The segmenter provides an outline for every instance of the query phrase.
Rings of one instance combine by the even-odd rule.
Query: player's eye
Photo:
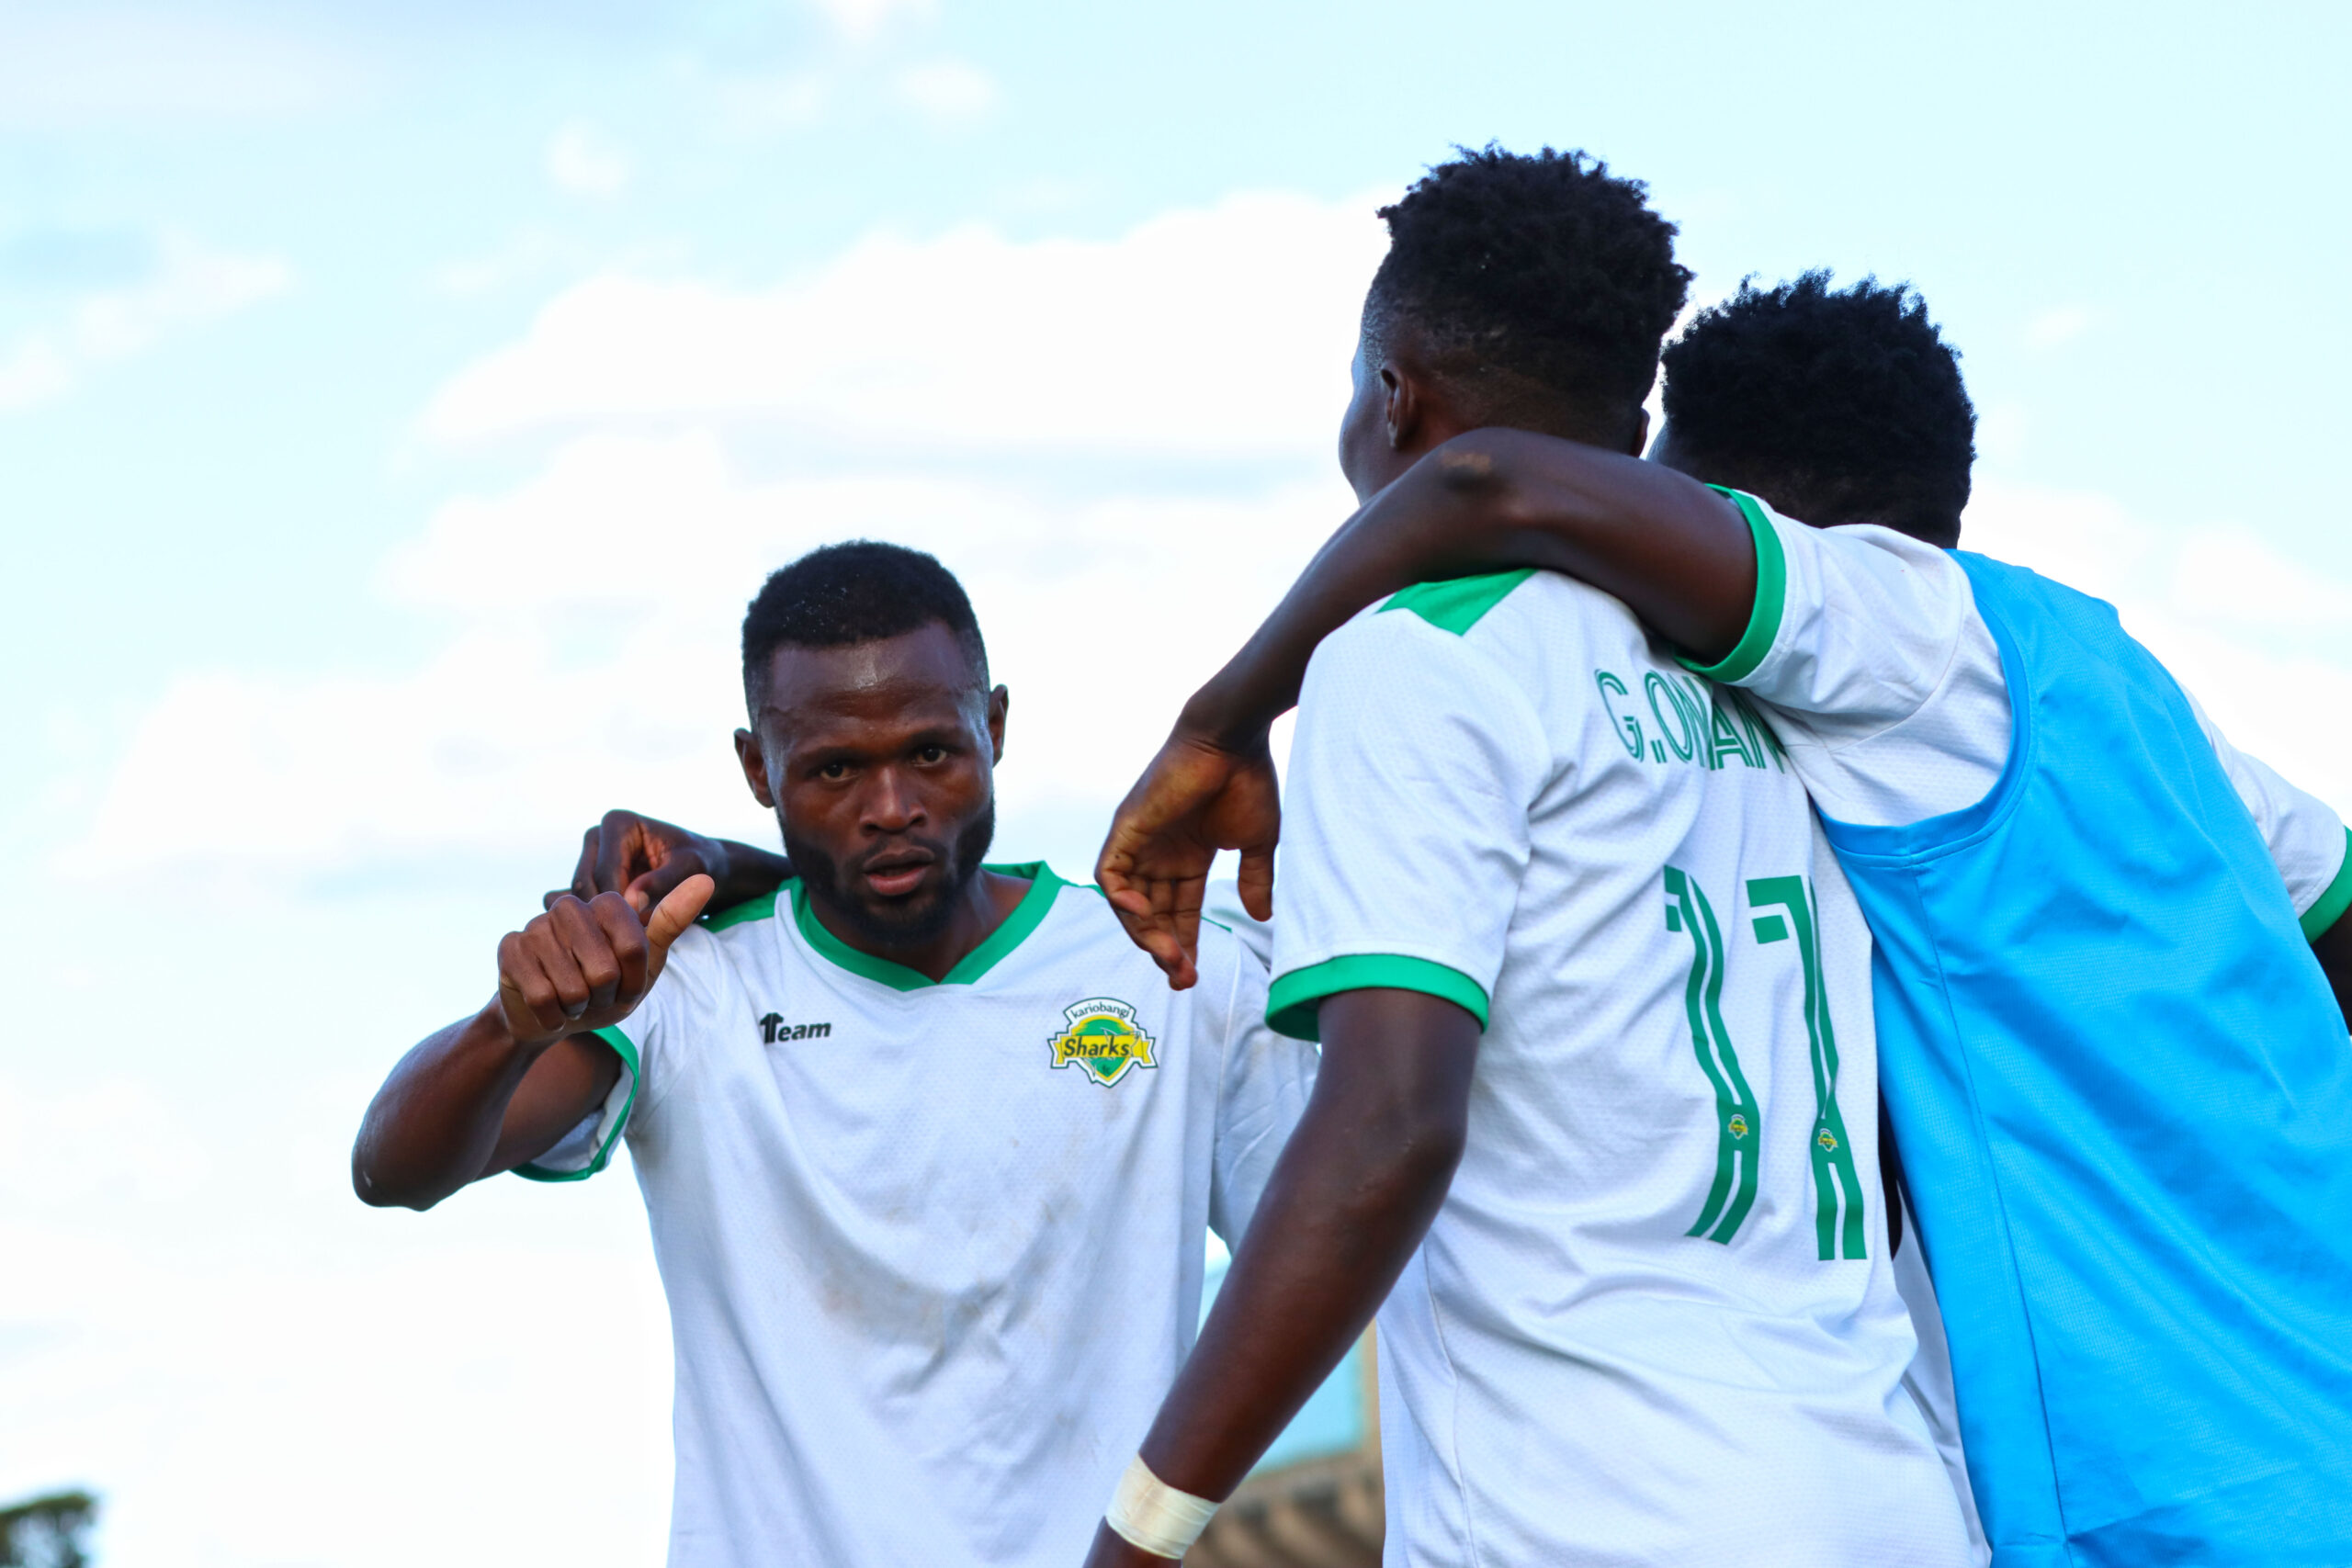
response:
[[[918,760],[926,764],[935,764],[945,760],[947,755],[945,748],[934,744],[922,747],[918,753]]]
[[[846,762],[836,761],[822,765],[818,771],[818,775],[824,780],[836,782],[845,779],[850,769]]]

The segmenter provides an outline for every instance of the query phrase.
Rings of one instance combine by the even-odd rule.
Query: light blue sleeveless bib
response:
[[[1972,1478],[1998,1568],[2211,1563],[2243,1568],[2338,1568],[2352,1563],[2352,1042],[2262,841],[2177,685],[2103,604],[2023,570],[1958,552],[2002,658],[2014,715],[2011,753],[1997,784],[1974,807],[1905,827],[1825,823],[1877,939],[1876,1002],[1883,1079],[1946,1320]]]

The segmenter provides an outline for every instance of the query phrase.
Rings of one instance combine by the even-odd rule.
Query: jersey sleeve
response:
[[[2194,716],[2241,799],[2250,812],[2289,892],[2307,939],[2316,941],[2352,908],[2352,863],[2346,863],[2352,839],[2339,815],[2324,803],[2294,785],[2263,762],[2233,747],[2195,697],[2184,690]]]
[[[1263,961],[1238,943],[1218,943],[1231,970],[1221,1018],[1222,1068],[1216,1112],[1209,1219],[1212,1230],[1231,1247],[1239,1246],[1275,1163],[1303,1112],[1314,1083],[1318,1058],[1312,1045],[1277,1033],[1266,1024],[1267,973]]]
[[[1851,821],[1903,825],[1973,805],[1998,781],[2011,741],[2010,708],[1999,652],[1962,567],[1939,547],[1877,525],[1816,529],[1781,517],[1750,497],[1733,493],[1751,528],[1758,561],[1757,594],[1746,633],[1732,651],[1715,664],[1684,660],[1699,675],[1747,688],[1771,705],[1782,741],[1797,750],[1808,786],[1829,815]]]
[[[1467,638],[1407,611],[1367,612],[1325,641],[1308,666],[1289,766],[1269,1017],[1273,1028],[1299,1039],[1319,1039],[1317,1017],[1323,998],[1366,987],[1416,989],[1461,1005],[1485,1026],[1521,880],[1529,860],[1529,810],[1548,775],[1551,753],[1532,705],[1503,671]]]
[[[639,1006],[619,1024],[593,1032],[619,1055],[622,1072],[606,1098],[556,1144],[535,1159],[514,1168],[526,1179],[548,1182],[582,1180],[605,1169],[632,1120],[657,1100],[667,1048],[699,988],[697,970],[713,953],[712,939],[707,931],[693,927],[674,943],[663,971]]]

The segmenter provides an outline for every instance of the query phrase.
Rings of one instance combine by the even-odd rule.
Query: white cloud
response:
[[[2352,661],[2344,651],[2339,630],[2352,615],[2352,585],[2284,557],[2243,528],[2227,525],[2172,531],[2146,525],[2104,496],[2033,490],[1980,483],[1964,524],[1967,547],[2026,566],[2116,604],[2128,630],[2164,660],[2234,742],[2341,810],[2352,811],[2352,732],[2309,717],[2352,708]]]
[[[899,99],[927,118],[942,124],[962,124],[982,118],[996,106],[999,95],[995,81],[980,68],[960,61],[944,60],[907,67],[897,73],[892,85]]]
[[[635,162],[626,150],[583,123],[574,122],[562,127],[550,138],[545,160],[548,176],[559,187],[571,193],[607,200],[625,192],[635,172]]]
[[[752,482],[733,472],[714,435],[587,435],[568,444],[537,479],[509,493],[448,502],[419,540],[385,563],[379,588],[398,601],[451,616],[457,630],[426,665],[399,675],[183,675],[138,726],[70,865],[77,876],[148,876],[177,866],[203,877],[284,885],[329,874],[529,853],[557,880],[579,829],[608,805],[630,802],[765,840],[774,834],[737,776],[727,736],[742,720],[734,637],[742,605],[767,570],[818,543],[867,535],[933,549],[963,576],[980,613],[998,676],[1014,688],[1012,738],[1001,779],[1009,852],[1039,848],[1012,836],[1023,820],[1051,833],[1057,860],[1090,853],[1106,811],[1192,687],[1209,673],[1349,504],[1338,479],[1208,498],[1038,493],[984,480],[879,476]]]
[[[1080,871],[1107,810],[1192,686],[1206,676],[1351,503],[1329,458],[1358,294],[1378,252],[1377,228],[1362,209],[1263,196],[1156,219],[1113,241],[1014,243],[978,229],[923,243],[872,239],[808,277],[746,294],[699,282],[601,278],[559,296],[523,342],[462,372],[432,401],[428,427],[450,439],[559,427],[537,476],[509,491],[452,498],[381,568],[375,591],[451,627],[433,656],[401,673],[183,671],[139,723],[66,863],[81,876],[144,876],[170,868],[284,887],[320,876],[423,867],[452,855],[545,858],[551,881],[594,812],[628,801],[763,837],[773,833],[736,776],[727,737],[741,718],[734,638],[741,606],[767,570],[819,542],[870,535],[933,549],[967,580],[1016,707],[1002,786],[1008,851],[1046,847]],[[821,466],[750,474],[729,453],[746,421],[824,454]],[[1208,468],[1006,461],[1005,452],[1059,446],[1212,459]]]
[[[69,390],[96,367],[141,353],[178,329],[233,312],[282,290],[291,279],[290,268],[275,257],[241,255],[216,250],[175,231],[158,238],[155,265],[149,276],[130,286],[83,292],[69,299],[59,312],[0,353],[0,414],[47,401]]]
[[[444,387],[424,413],[427,433],[451,443],[597,422],[762,421],[859,446],[964,452],[1069,447],[1223,457],[1322,456],[1335,428],[1361,297],[1384,244],[1368,200],[1329,204],[1270,195],[1236,197],[1209,210],[1166,213],[1113,240],[1015,242],[977,225],[921,242],[886,235],[867,239],[818,271],[759,290],[614,274],[587,281],[551,300],[523,341],[474,365]]]
[[[2026,340],[2029,347],[2038,350],[2052,348],[2077,338],[2094,324],[2095,318],[2091,310],[2080,306],[2064,306],[2045,310],[2033,318],[2027,326]]]
[[[855,42],[869,39],[900,16],[918,20],[935,15],[936,0],[812,0],[817,9],[822,12],[842,36]]]

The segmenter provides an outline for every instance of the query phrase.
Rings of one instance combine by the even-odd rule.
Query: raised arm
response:
[[[1365,504],[1333,536],[1246,646],[1187,703],[1169,739],[1118,809],[1098,862],[1097,878],[1131,934],[1181,988],[1193,983],[1199,904],[1216,850],[1239,849],[1241,899],[1256,918],[1270,919],[1279,807],[1266,737],[1272,720],[1295,704],[1308,660],[1322,639],[1368,604],[1417,582],[1524,566],[1571,574],[1622,599],[1651,627],[1694,656],[1711,660],[1732,650],[1747,626],[1756,592],[1756,554],[1749,528],[1735,505],[1703,485],[1661,465],[1553,436],[1484,428],[1441,444]]]
[[[789,862],[783,855],[738,841],[713,839],[675,825],[625,809],[614,809],[586,831],[571,888],[549,891],[543,900],[548,908],[568,894],[585,901],[603,892],[621,893],[640,914],[655,906],[691,875],[708,875],[717,886],[707,907],[717,912],[771,893],[792,874]]]
[[[662,971],[670,946],[697,916],[713,891],[709,877],[696,874],[663,899],[645,923],[622,896],[607,893],[587,903],[567,897],[499,945],[499,993],[477,1013],[428,1037],[402,1058],[370,1104],[353,1150],[353,1181],[357,1195],[370,1205],[428,1209],[471,1181],[522,1165],[552,1146],[608,1095],[621,1069],[617,1056],[588,1031],[621,1021],[639,1004]]]
[[[1329,540],[1260,630],[1185,708],[1189,727],[1218,741],[1249,740],[1295,703],[1308,660],[1323,638],[1366,605],[1416,582],[1531,566],[1574,576],[1622,599],[1652,628],[1699,659],[1711,660],[1731,650],[1747,626],[1755,594],[1755,555],[1749,528],[1735,505],[1705,486],[1659,464],[1561,438],[1507,429],[1481,429],[1438,446],[1363,506]]]
[[[1140,1459],[1159,1482],[1193,1498],[1224,1499],[1356,1340],[1424,1236],[1444,1199],[1464,1146],[1469,1094],[1480,1031],[1476,1018],[1453,1003],[1411,990],[1369,989],[1329,997],[1319,1007],[1324,1059],[1306,1111],[1277,1163],[1195,1348],[1181,1371],[1141,1449]],[[1163,1562],[1105,1523],[1088,1562],[1094,1568]]]

